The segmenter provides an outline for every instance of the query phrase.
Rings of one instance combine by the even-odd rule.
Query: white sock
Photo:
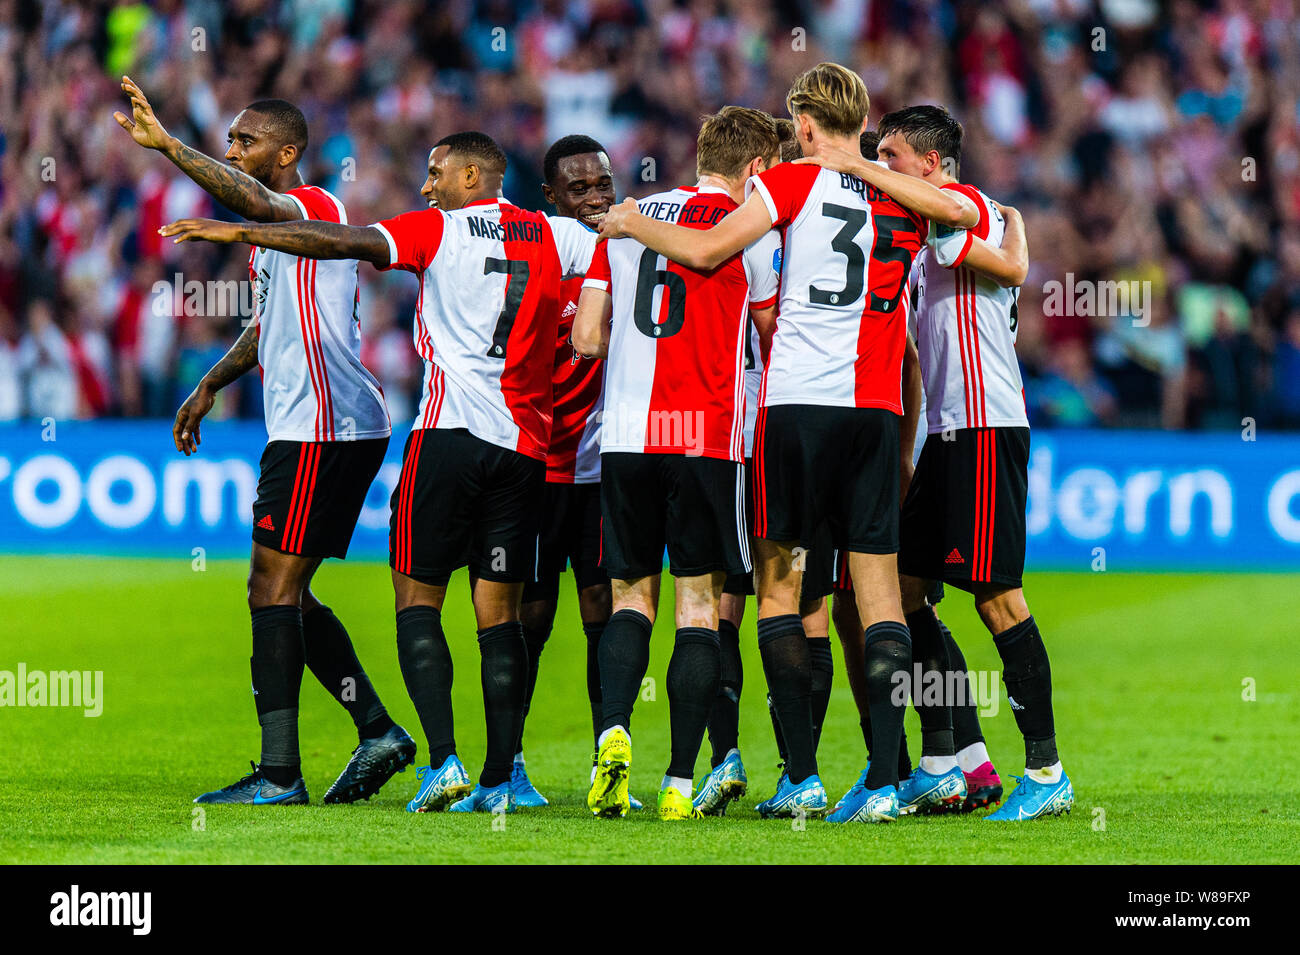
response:
[[[524,755],[522,751],[515,754],[513,762],[521,765],[525,763]]]
[[[1062,765],[1059,760],[1050,766],[1037,769],[1026,769],[1026,776],[1037,782],[1045,784],[1054,784],[1060,782],[1063,772]]]
[[[692,798],[693,781],[689,778],[675,777],[665,775],[662,783],[661,788],[673,787],[688,800]]]
[[[734,754],[739,757],[739,749],[734,747],[728,751],[724,759],[729,758]]]
[[[610,733],[611,733],[615,730],[622,730],[630,738],[630,734],[624,726],[617,725],[602,732],[597,742],[597,750],[603,745]]]
[[[943,775],[958,766],[957,756],[921,756],[920,761],[920,767],[923,771],[932,775]]]
[[[977,769],[986,762],[992,762],[984,741],[979,741],[964,748],[957,754],[958,762],[964,772],[969,773]]]

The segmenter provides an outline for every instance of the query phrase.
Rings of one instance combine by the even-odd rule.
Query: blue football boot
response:
[[[1063,771],[1058,783],[1043,783],[1033,780],[1029,776],[1017,777],[1018,785],[1003,805],[984,819],[998,821],[1028,821],[1050,815],[1054,816],[1070,812],[1074,801],[1072,783]]]
[[[466,812],[511,813],[515,812],[515,801],[511,781],[492,787],[485,787],[481,785],[475,785],[470,795],[449,806],[448,812]]]
[[[417,768],[417,780],[419,787],[416,795],[407,805],[406,812],[442,811],[451,803],[468,795],[474,787],[463,765],[456,755],[452,753],[436,771],[429,766]]]

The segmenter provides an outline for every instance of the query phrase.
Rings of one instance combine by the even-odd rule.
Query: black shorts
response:
[[[525,584],[522,601],[526,603],[541,600],[554,601],[558,596],[560,576],[571,565],[578,591],[600,584],[608,585],[608,578],[599,565],[601,530],[601,493],[599,483],[573,484],[547,482],[544,487],[541,508],[541,526],[536,542],[533,575]]]
[[[822,525],[828,525],[832,544],[841,550],[884,555],[897,552],[899,511],[899,416],[885,409],[828,407],[804,405],[782,405],[759,409],[755,433],[755,465],[753,473],[756,536],[775,541],[813,541]]]
[[[602,455],[601,493],[603,524],[601,564],[611,579],[629,580],[662,573],[665,547],[672,576],[696,576],[718,571],[730,574],[750,573],[749,527],[746,515],[742,466],[739,462],[675,454],[613,452]]]
[[[801,602],[813,601],[828,596],[833,592],[835,583],[835,560],[838,552],[832,547],[829,527],[824,527],[808,545],[798,545],[802,551],[803,563],[803,572],[801,582]]]
[[[994,584],[1014,588],[1022,585],[1026,538],[1027,470],[1030,440],[1028,428],[1003,427],[955,430],[951,440],[926,440],[901,512],[900,573],[947,582],[969,592],[977,584]]]
[[[322,442],[270,441],[261,458],[257,497],[253,506],[253,541],[285,554],[316,558],[345,557],[368,490],[383,461],[389,440],[385,437],[361,440]]]
[[[752,570],[751,572],[729,574],[724,582],[723,593],[744,596],[753,596],[755,592],[754,577]],[[753,528],[753,490],[752,481],[748,478],[752,468],[752,459],[746,458],[743,467],[743,488],[745,512],[747,525],[746,531],[752,538]]]
[[[801,602],[819,599],[832,593],[833,564],[835,553],[831,545],[828,530],[824,529],[812,544],[800,545],[801,551],[795,554],[796,559],[803,557],[803,576],[801,582]],[[723,593],[742,596],[755,596],[754,573],[729,574],[724,583]],[[752,458],[745,461],[746,478],[744,482],[745,505],[752,536],[753,494],[753,483],[748,476],[752,468]]]
[[[445,585],[454,571],[467,565],[474,576],[494,581],[521,582],[532,578],[545,472],[544,462],[484,441],[464,429],[415,429],[406,441],[400,480],[391,498],[390,537],[390,565],[400,573],[426,584]]]

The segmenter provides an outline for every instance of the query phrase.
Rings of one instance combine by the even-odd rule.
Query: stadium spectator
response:
[[[421,204],[409,170],[422,166],[430,143],[451,130],[480,128],[500,141],[511,159],[505,194],[524,208],[541,208],[540,161],[546,144],[566,132],[586,132],[608,145],[621,191],[641,196],[692,177],[697,119],[731,101],[785,115],[783,95],[793,75],[824,58],[840,59],[864,76],[872,97],[871,117],[917,102],[943,102],[967,127],[963,176],[1024,211],[1033,267],[1020,302],[1029,403],[1057,409],[1047,419],[1111,426],[1238,428],[1246,413],[1300,428],[1289,402],[1297,391],[1293,315],[1300,306],[1300,38],[1293,4],[1119,0],[787,0],[771,5],[747,0],[607,0],[579,5],[555,0],[452,0],[430,6],[410,0],[261,0],[257,2],[0,0],[0,315],[0,370],[19,369],[0,390],[0,418],[69,414],[173,416],[178,364],[189,349],[229,343],[238,329],[231,316],[186,316],[183,310],[154,309],[154,282],[240,278],[247,249],[176,250],[155,234],[161,223],[188,216],[222,215],[186,177],[125,141],[110,116],[122,103],[118,80],[127,71],[149,90],[167,127],[211,154],[223,153],[225,124],[250,100],[275,95],[303,104],[313,128],[304,175],[341,196],[355,222],[373,221]],[[1158,275],[1165,292],[1150,326],[1114,314],[1039,313],[1046,283]],[[398,424],[413,408],[420,384],[397,352],[386,296],[403,315],[415,285],[401,276],[363,285],[360,315]],[[242,388],[229,394],[222,414],[260,416],[258,396]],[[1233,300],[1217,325],[1204,288],[1231,290]]]

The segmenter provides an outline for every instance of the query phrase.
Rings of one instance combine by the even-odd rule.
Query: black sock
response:
[[[600,670],[602,701],[602,731],[620,725],[630,730],[630,717],[649,663],[649,645],[652,628],[651,621],[637,610],[623,609],[613,614],[600,640],[598,657]]]
[[[601,640],[606,623],[583,623],[583,629],[587,644],[586,668],[588,694],[592,718],[593,736],[593,755],[596,750],[596,742],[600,734],[603,715],[598,653]]]
[[[993,637],[1003,663],[1003,678],[1014,717],[1025,740],[1027,769],[1037,769],[1052,765],[1059,760],[1055,741],[1053,713],[1051,699],[1051,679],[1049,659],[1033,616]]]
[[[693,777],[695,764],[713,703],[718,693],[721,667],[718,632],[707,628],[687,627],[677,630],[666,679],[670,710],[671,760],[666,775],[689,779]]]
[[[829,637],[823,638],[811,638],[807,639],[811,661],[811,703],[813,727],[814,753],[818,747],[831,693],[833,676],[833,655]]]
[[[908,778],[912,772],[912,765],[905,730],[900,728],[900,734],[897,764],[898,777],[900,781]],[[869,715],[860,719],[860,725],[868,755],[868,760],[872,759],[872,729]]]
[[[537,680],[540,655],[551,633],[550,627],[544,630],[523,626],[523,639],[527,654],[526,659],[525,693],[518,737],[514,752],[520,754],[523,750],[523,732]]]
[[[510,621],[477,632],[481,659],[481,678],[485,711],[487,744],[485,760],[479,783],[485,787],[497,786],[510,780],[522,718],[528,664],[522,624],[518,621]]]
[[[317,679],[348,712],[358,730],[359,738],[366,739],[381,736],[394,726],[356,655],[346,629],[329,607],[318,605],[302,614],[306,665]]]
[[[261,729],[261,754],[259,764],[264,776],[278,786],[289,786],[301,776],[298,730],[298,704],[304,665],[304,643],[301,611],[298,606],[278,605],[251,610],[253,651],[250,663],[255,704]]]
[[[907,703],[906,682],[901,682],[896,675],[909,673],[911,661],[911,645],[909,632],[904,624],[893,621],[882,621],[867,628],[865,644],[865,668],[872,728],[873,753],[866,783],[867,789],[877,789],[898,783],[894,770],[898,767],[898,755]]]
[[[905,617],[912,643],[912,669],[909,675],[913,684],[919,663],[920,684],[911,686],[912,701],[921,722],[923,756],[954,756],[956,751],[954,747],[952,720],[948,691],[950,666],[947,649],[937,616],[931,606],[927,605]]]
[[[955,750],[958,752],[975,743],[984,741],[979,719],[977,700],[964,656],[948,628],[940,619],[939,624],[948,650],[949,664],[952,671],[959,674],[959,685],[964,683],[965,691],[963,700],[953,702],[952,714]]]
[[[773,729],[774,737],[780,760],[783,765],[787,763],[789,756],[778,715],[770,693],[767,693],[767,706]]]
[[[906,779],[912,774],[913,768],[909,752],[905,730],[900,729],[899,749],[898,760],[898,777],[900,781]]]
[[[738,628],[730,621],[720,618],[718,631],[720,652],[720,684],[708,719],[708,731],[712,750],[711,764],[714,768],[723,761],[730,750],[738,747],[739,701],[743,684],[743,671],[740,653]]]
[[[431,606],[412,606],[396,613],[398,657],[406,688],[414,705],[427,741],[430,765],[435,769],[456,752],[451,696],[453,665],[446,639],[442,629],[440,612]]]
[[[791,781],[796,784],[817,773],[813,736],[811,695],[812,663],[801,619],[796,613],[758,620],[758,644],[774,710],[779,720],[788,754],[786,770]]]

